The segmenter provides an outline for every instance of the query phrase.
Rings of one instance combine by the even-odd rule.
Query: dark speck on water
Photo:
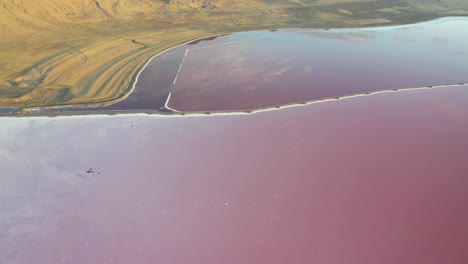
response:
[[[99,175],[102,173],[99,171],[97,171],[92,168],[91,168],[85,172],[88,174],[95,174]]]

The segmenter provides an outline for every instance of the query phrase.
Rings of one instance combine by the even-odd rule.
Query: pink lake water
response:
[[[144,115],[0,118],[0,264],[60,263],[72,264],[117,263],[273,264],[294,263],[353,264],[468,264],[468,88],[460,86],[383,93],[259,113],[209,116],[174,116]],[[296,29],[239,33],[197,41],[171,50],[151,60],[128,99],[114,105],[90,111],[166,111],[165,105],[180,111],[236,111],[367,92],[375,90],[453,84],[467,81],[468,19],[449,18],[413,25],[381,28],[316,30]],[[44,113],[75,113],[84,109],[47,109]],[[9,114],[15,109],[2,109],[0,114]]]
[[[11,264],[50,263],[143,263],[198,263],[202,264],[241,263],[406,264],[464,264],[468,262],[468,106],[468,89],[464,87],[448,87],[439,89],[388,93],[247,115],[171,117],[142,115],[22,118],[1,118],[0,134],[0,263]]]
[[[349,29],[288,29],[273,31],[258,31],[237,33],[198,40],[172,49],[150,60],[137,79],[134,90],[125,100],[109,106],[90,108],[39,109],[37,113],[57,115],[63,113],[98,112],[195,112],[244,111],[364,93],[371,91],[468,83],[468,35],[465,30],[468,26],[468,18],[454,17],[409,25],[373,28]]]
[[[196,44],[179,47],[187,52],[175,81],[170,90],[172,94],[168,104],[169,108],[182,112],[201,111],[233,111],[254,109],[340,96],[377,90],[444,85],[468,82],[468,35],[464,30],[468,25],[468,20],[463,18],[437,20],[413,25],[365,29],[290,29],[273,32],[269,31],[239,33],[219,37],[212,41],[203,41]],[[144,71],[153,71],[149,68]]]

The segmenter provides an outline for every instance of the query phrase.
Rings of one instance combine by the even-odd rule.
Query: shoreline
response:
[[[396,88],[376,90],[365,92],[310,100],[305,101],[258,108],[243,110],[236,110],[198,111],[191,111],[183,112],[176,109],[169,109],[175,112],[170,113],[153,110],[127,111],[126,110],[116,111],[74,112],[67,112],[56,114],[44,114],[31,112],[31,113],[20,115],[0,115],[0,118],[32,118],[43,117],[48,118],[63,117],[95,116],[112,116],[135,115],[155,116],[164,117],[198,117],[235,116],[241,116],[257,114],[265,112],[275,111],[290,108],[309,106],[317,104],[336,102],[349,99],[361,97],[366,97],[388,93],[395,93],[422,90],[433,90],[454,87],[458,87],[462,88],[468,87],[468,82],[465,83],[460,83],[441,85],[415,87],[401,88]],[[169,95],[167,99],[171,99]]]
[[[466,16],[446,16],[408,24],[380,25],[364,27],[334,28],[289,27],[283,28],[271,28],[251,30],[227,32],[223,32],[204,36],[188,40],[174,46],[164,49],[148,58],[141,68],[131,77],[132,81],[129,87],[132,87],[124,95],[118,98],[110,100],[98,102],[94,102],[79,104],[75,104],[53,105],[49,106],[16,108],[10,107],[0,108],[0,109],[15,109],[7,113],[0,114],[0,117],[15,116],[31,116],[30,113],[36,110],[51,109],[64,109],[65,112],[67,108],[91,108],[108,106],[126,100],[135,90],[142,72],[144,71],[152,60],[165,53],[195,41],[237,33],[262,31],[303,30],[337,30],[380,29],[386,29],[394,27],[404,27],[440,21],[441,23],[468,17]],[[159,114],[164,115],[185,113],[180,111],[168,108],[168,110],[174,111],[176,113],[168,113],[155,110],[151,110],[152,114]],[[135,113],[135,111],[129,110],[114,110],[109,112],[120,114],[127,113]],[[202,111],[186,112],[187,114],[209,112],[218,113],[222,113],[227,111],[217,111]],[[385,91],[390,91],[396,89],[425,89],[422,87],[414,87],[410,88],[396,88],[388,89]],[[301,104],[299,103],[288,103],[274,107],[279,108],[293,104]],[[318,99],[305,101],[309,103],[322,101],[326,99]],[[448,84],[446,85],[437,85],[433,87],[436,87],[456,86],[456,84]],[[385,90],[373,90],[365,93],[372,93],[384,91]],[[265,108],[258,108],[256,109],[242,110],[245,111],[257,111]],[[99,110],[89,110],[94,113],[99,114]],[[53,116],[63,115],[66,113],[60,113]],[[351,95],[343,95],[342,97],[348,97]],[[468,84],[467,83],[463,83],[462,87]],[[229,111],[232,112],[243,112],[241,111]],[[327,98],[327,100],[331,100],[334,98]],[[44,114],[44,116],[48,116],[51,114]],[[168,95],[168,100],[170,97],[170,92]],[[84,110],[81,114],[85,114]],[[186,57],[188,49],[186,51]],[[357,96],[355,93],[353,96]],[[81,115],[77,113],[76,115]],[[141,112],[145,111],[137,111]]]

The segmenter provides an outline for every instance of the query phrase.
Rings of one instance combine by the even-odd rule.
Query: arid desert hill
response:
[[[192,39],[214,34],[255,29],[294,27],[356,27],[410,23],[444,16],[468,14],[468,2],[461,0],[212,0],[69,0],[0,0],[0,107],[26,107],[84,104],[104,104],[121,99],[128,93],[132,76],[149,57],[169,47]]]

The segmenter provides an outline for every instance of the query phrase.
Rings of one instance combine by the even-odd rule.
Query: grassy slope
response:
[[[351,27],[390,24],[408,23],[448,15],[463,15],[468,13],[468,4],[461,0],[257,0],[215,0],[209,1],[173,0],[167,5],[164,0],[108,0],[104,1],[84,0],[0,0],[0,107],[14,106],[19,107],[71,104],[105,103],[121,98],[127,93],[132,76],[150,56],[172,46],[198,37],[225,32],[267,28],[294,27]]]

